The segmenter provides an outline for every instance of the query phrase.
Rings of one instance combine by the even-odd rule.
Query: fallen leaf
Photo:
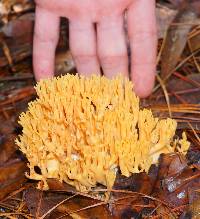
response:
[[[182,53],[184,49],[187,42],[187,40],[188,34],[193,26],[192,24],[196,19],[198,15],[193,11],[189,8],[185,8],[184,10],[180,10],[173,21],[175,23],[179,23],[184,25],[173,26],[169,28],[162,53],[161,74],[162,78],[164,79],[169,77],[173,72],[173,70],[179,61]],[[185,26],[184,23],[187,23]],[[189,23],[192,25],[187,24]]]
[[[6,163],[2,166],[0,168],[0,200],[4,198],[4,197],[22,186],[22,184],[28,179],[26,179],[24,174],[27,169],[25,162],[23,162],[17,159],[16,161],[12,160],[11,161]]]
[[[0,143],[0,167],[14,154],[17,149],[17,147],[14,142],[15,138],[16,140],[16,135],[10,134],[8,135],[5,136],[7,137],[3,137],[2,141]]]

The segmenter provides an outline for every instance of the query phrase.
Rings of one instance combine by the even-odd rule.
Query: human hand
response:
[[[87,75],[94,73],[100,74],[100,67],[102,67],[104,75],[110,78],[118,73],[128,76],[128,63],[127,44],[124,25],[124,14],[126,10],[126,15],[128,34],[128,41],[131,51],[131,78],[135,85],[134,90],[140,97],[144,97],[148,96],[153,88],[156,68],[156,56],[157,42],[156,29],[155,6],[155,0],[65,0],[36,0],[36,14],[33,53],[33,64],[36,80],[44,78],[52,77],[54,73],[55,52],[59,37],[59,29],[60,17],[67,17],[69,20],[69,31],[70,49],[76,65],[78,72]]]

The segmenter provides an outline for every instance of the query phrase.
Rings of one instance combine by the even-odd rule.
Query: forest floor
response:
[[[159,42],[157,64],[157,81],[152,95],[148,98],[141,101],[141,107],[146,107],[152,109],[153,113],[160,118],[172,117],[178,121],[177,137],[185,130],[188,140],[192,143],[186,157],[177,153],[161,155],[157,166],[153,166],[148,173],[134,174],[129,178],[118,175],[111,193],[110,199],[105,201],[101,198],[101,194],[106,191],[98,188],[86,194],[78,192],[72,187],[66,184],[62,184],[54,180],[47,181],[51,190],[47,191],[36,190],[37,182],[27,179],[24,174],[28,170],[26,157],[16,147],[15,140],[22,130],[17,121],[20,113],[26,110],[28,102],[37,98],[34,88],[35,82],[32,67],[32,42],[34,19],[34,3],[29,0],[1,0],[0,5],[0,218],[78,218],[82,219],[91,218],[168,218],[200,218],[200,17],[195,8],[200,5],[198,1],[191,3],[186,3],[181,6],[163,0],[157,1],[157,13]],[[56,73],[62,74],[75,72],[75,66],[68,47],[68,38],[67,21],[62,19],[61,34],[56,56]]]

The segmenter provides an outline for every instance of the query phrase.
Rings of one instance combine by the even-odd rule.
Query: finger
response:
[[[97,25],[97,34],[98,54],[102,68],[104,73],[107,77],[111,78],[117,74],[119,73],[128,76],[128,60],[126,42],[125,38],[125,34],[123,26],[123,18],[124,17],[120,16],[118,17],[102,19]]]
[[[96,36],[94,26],[92,23],[86,22],[70,21],[69,29],[69,33],[70,49],[75,62],[76,67],[79,73],[88,76],[92,74],[100,74],[100,68],[97,56],[96,45]]]
[[[151,92],[154,85],[155,76],[156,68],[156,56],[157,42],[156,27],[155,4],[155,0],[135,0],[128,10],[128,31],[130,43],[131,53],[131,77],[135,85],[135,91],[140,97],[144,97],[148,96]]]
[[[54,76],[54,72],[55,52],[59,37],[59,17],[56,15],[44,9],[37,7],[36,10],[35,26],[34,33],[33,54],[33,64],[36,80],[39,80],[43,78],[48,78]]]

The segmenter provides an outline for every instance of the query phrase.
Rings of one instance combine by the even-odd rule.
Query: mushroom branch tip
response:
[[[161,153],[170,153],[175,151],[185,154],[190,145],[184,132],[181,139],[174,139],[177,124],[175,120],[169,118],[165,119],[155,118],[150,109],[141,109],[139,105],[139,98],[134,94],[132,82],[125,78],[119,76],[111,80],[101,76],[84,77],[84,76],[65,74],[67,75],[39,81],[35,88],[39,98],[29,103],[28,110],[20,115],[19,122],[23,128],[22,135],[20,135],[16,142],[20,149],[27,157],[30,170],[26,177],[43,182],[44,189],[48,189],[47,179],[52,178],[65,182],[75,187],[79,191],[86,191],[91,189],[99,183],[111,189],[113,185],[118,171],[124,176],[129,177],[132,173],[147,172],[152,164],[156,164]],[[40,172],[36,171],[39,167]]]

